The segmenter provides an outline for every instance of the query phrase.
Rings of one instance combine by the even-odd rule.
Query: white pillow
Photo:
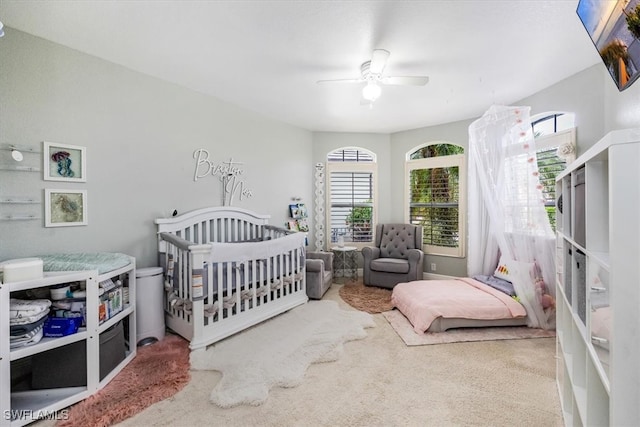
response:
[[[516,272],[520,269],[523,273],[527,272],[532,279],[536,278],[536,268],[535,263],[529,263],[512,260],[502,256],[494,273],[494,276],[510,282],[513,282]]]

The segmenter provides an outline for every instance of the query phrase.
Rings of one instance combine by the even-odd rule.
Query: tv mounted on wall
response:
[[[579,0],[577,13],[583,25],[591,38],[611,76],[620,91],[629,87],[640,75],[640,0]]]

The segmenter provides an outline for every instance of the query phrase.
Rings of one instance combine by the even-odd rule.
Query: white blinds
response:
[[[410,210],[409,214],[411,223],[423,226],[425,244],[446,247],[459,247],[459,241],[459,170],[457,166],[449,167],[422,169],[414,169],[410,171]]]
[[[339,235],[342,235],[347,242],[367,242],[372,241],[373,183],[373,172],[333,171],[330,174],[330,196],[331,204],[330,208],[331,242],[336,242]]]

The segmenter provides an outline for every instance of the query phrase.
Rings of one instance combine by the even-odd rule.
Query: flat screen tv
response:
[[[640,76],[640,0],[579,0],[577,8],[577,14],[619,90],[621,91],[629,87]]]

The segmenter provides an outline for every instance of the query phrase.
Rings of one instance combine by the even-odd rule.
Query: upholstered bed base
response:
[[[525,317],[506,319],[493,319],[489,320],[479,319],[451,318],[439,317],[433,321],[427,331],[430,332],[444,332],[449,329],[460,328],[496,327],[501,326],[526,326],[527,322]]]

